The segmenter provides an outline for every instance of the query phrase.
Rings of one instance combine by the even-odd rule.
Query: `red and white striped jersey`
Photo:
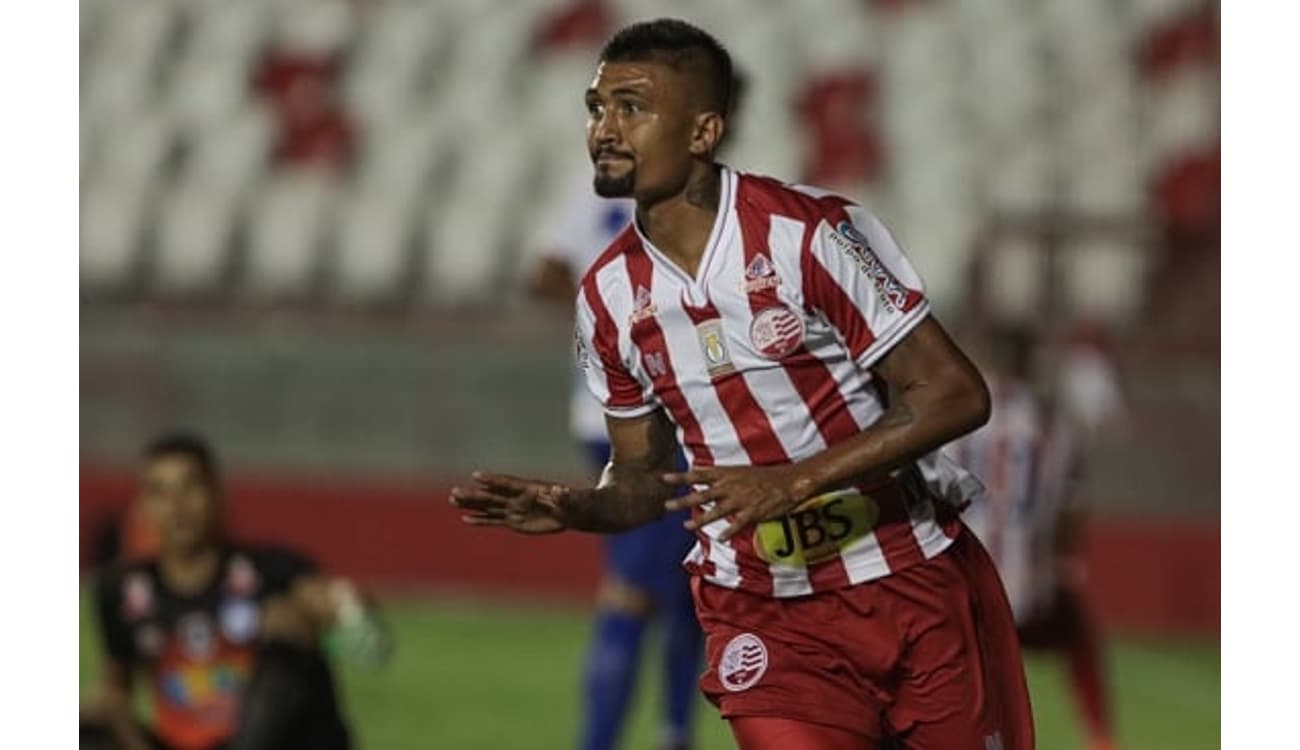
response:
[[[1075,499],[1074,484],[1078,466],[1076,445],[1063,420],[1053,419],[1027,382],[991,378],[992,408],[988,424],[944,448],[945,452],[980,476],[987,490],[963,513],[963,519],[986,547],[999,570],[1017,622],[1026,623],[1052,603],[1058,584],[1057,522]]]
[[[692,466],[777,465],[802,460],[854,435],[882,418],[886,393],[868,369],[930,313],[921,281],[885,227],[864,209],[836,195],[723,168],[719,212],[694,279],[650,243],[632,223],[593,264],[582,280],[577,303],[577,354],[590,387],[611,417],[632,418],[663,408],[676,426],[678,438]],[[886,480],[821,495],[779,521],[767,522],[724,543],[717,538],[728,524],[720,520],[703,528],[685,566],[715,584],[777,597],[791,597],[865,582],[929,558],[946,549],[957,530],[954,508],[965,504],[980,485],[972,477],[937,452]]]

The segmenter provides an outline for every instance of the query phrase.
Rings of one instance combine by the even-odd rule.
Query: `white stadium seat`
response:
[[[1139,308],[1145,283],[1145,257],[1134,244],[1114,239],[1089,239],[1078,241],[1063,249],[1061,258],[1065,283],[1065,297],[1070,312],[1079,317],[1122,322],[1130,319]]]
[[[240,202],[236,195],[196,180],[178,185],[165,192],[160,200],[153,274],[157,291],[172,295],[217,290],[230,263],[231,242]]]
[[[338,212],[335,228],[336,246],[330,268],[333,292],[336,297],[353,302],[373,302],[392,298],[401,288],[410,269],[413,225],[413,205],[404,205],[386,199],[385,195],[359,194]]]
[[[174,146],[175,129],[172,123],[162,114],[148,114],[117,122],[104,130],[101,143],[101,153],[93,179],[102,183],[115,185],[124,190],[144,190],[161,175]]]
[[[254,296],[291,297],[309,293],[318,270],[326,219],[334,209],[337,187],[331,176],[305,170],[278,174],[268,181],[255,204],[250,219],[245,285]]]
[[[1033,320],[1046,303],[1043,286],[1046,256],[1035,242],[1021,238],[1006,238],[988,249],[982,281],[984,286],[980,293],[988,303],[993,317],[1002,320]]]
[[[86,185],[81,196],[80,239],[80,276],[82,285],[90,289],[111,290],[129,285],[140,266],[152,191],[125,189],[114,183],[99,181]]]

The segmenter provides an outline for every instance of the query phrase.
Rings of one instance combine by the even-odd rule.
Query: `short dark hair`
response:
[[[207,440],[192,432],[176,431],[161,435],[148,443],[143,453],[144,460],[148,461],[167,456],[184,456],[192,459],[197,463],[209,481],[215,484],[218,478],[218,467],[216,457]]]
[[[695,69],[706,78],[709,88],[706,100],[711,108],[725,117],[732,112],[735,80],[731,56],[722,44],[706,31],[680,19],[662,18],[656,20],[637,22],[622,28],[607,42],[601,52],[600,60],[609,62],[659,60],[677,69]]]

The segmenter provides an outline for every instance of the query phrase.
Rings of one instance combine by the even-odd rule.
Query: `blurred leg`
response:
[[[603,583],[598,602],[598,611],[584,677],[585,713],[581,744],[583,750],[608,750],[616,745],[637,680],[645,627],[649,612],[649,597],[624,583],[611,579]]]
[[[691,735],[691,719],[698,689],[698,683],[702,667],[703,635],[698,623],[690,596],[683,577],[682,594],[674,606],[664,612],[665,640],[665,682],[667,721],[665,744],[667,748],[684,748],[689,746]]]

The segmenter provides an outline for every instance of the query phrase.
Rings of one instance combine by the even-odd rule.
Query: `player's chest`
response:
[[[633,289],[633,303],[626,322],[628,333],[642,371],[657,384],[671,377],[677,384],[715,380],[738,372],[801,366],[810,351],[824,351],[835,344],[834,332],[820,316],[804,306],[797,279],[762,252],[720,263],[697,281],[682,274],[657,273],[652,286]]]

